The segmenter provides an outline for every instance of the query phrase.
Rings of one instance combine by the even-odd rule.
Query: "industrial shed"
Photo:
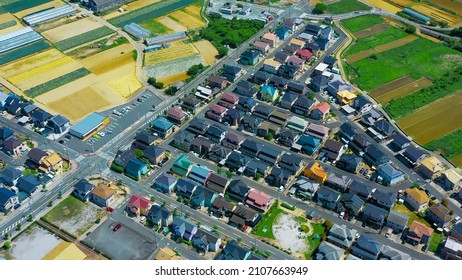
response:
[[[145,40],[145,44],[149,46],[157,44],[161,44],[161,43],[174,41],[179,40],[186,38],[186,33],[184,32],[178,32],[170,34],[169,34],[148,38]]]
[[[23,18],[23,21],[30,26],[33,26],[58,18],[74,14],[77,10],[71,6],[67,4],[65,5],[48,9],[28,15]]]
[[[132,22],[133,23],[128,24],[123,27],[123,30],[130,34],[131,35],[141,40],[144,39],[144,38],[152,35],[152,33],[144,28],[137,24]]]
[[[109,118],[97,112],[94,112],[79,122],[70,129],[70,134],[78,138],[82,139],[86,139],[90,137],[95,133],[101,129],[107,124],[109,123]]]

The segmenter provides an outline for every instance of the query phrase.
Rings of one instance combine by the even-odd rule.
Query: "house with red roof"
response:
[[[429,241],[434,231],[433,229],[417,221],[413,221],[413,222],[410,227],[407,234],[407,241],[412,244],[414,245],[423,244],[427,244]]]
[[[252,189],[249,192],[245,201],[245,203],[256,210],[260,211],[261,212],[266,212],[269,208],[272,202],[272,199],[268,194]]]
[[[173,123],[180,124],[180,125],[184,122],[186,117],[186,113],[182,110],[180,106],[176,106],[171,108],[167,111],[167,119],[173,122]]]
[[[127,212],[128,212],[133,215],[140,216],[138,215],[148,216],[149,213],[152,205],[152,203],[149,199],[138,194],[134,194],[130,199],[129,203],[128,203],[126,208]]]
[[[238,104],[239,98],[238,96],[234,94],[229,92],[224,92],[220,100],[218,102],[219,105],[224,107],[228,109],[233,108]]]
[[[262,38],[262,41],[269,44],[270,46],[274,48],[278,42],[279,39],[278,38],[275,34],[271,33],[265,33]]]
[[[223,122],[222,121],[225,116],[228,109],[225,107],[221,106],[217,104],[212,104],[210,105],[210,109],[208,112],[207,110],[206,117],[219,122]]]
[[[329,104],[325,102],[322,102],[315,105],[310,112],[310,116],[312,119],[319,120],[324,120],[326,116],[330,110],[330,106]]]
[[[310,61],[313,55],[311,51],[307,49],[301,49],[303,50],[298,50],[296,53],[296,54],[299,58],[303,59],[308,62],[309,61]]]
[[[253,45],[254,50],[258,51],[262,54],[266,54],[269,50],[271,45],[265,42],[260,41],[256,41]]]

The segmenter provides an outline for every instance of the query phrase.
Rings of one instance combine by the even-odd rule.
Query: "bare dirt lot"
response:
[[[11,254],[15,259],[22,260],[38,260],[42,259],[45,255],[57,246],[62,241],[46,230],[38,226],[33,226],[26,232],[15,241],[12,244]]]
[[[306,234],[303,232],[299,232],[300,224],[294,218],[294,216],[282,214],[278,216],[277,221],[273,225],[273,234],[278,242],[282,247],[295,253],[303,253],[307,251],[308,247],[306,239]]]
[[[95,20],[90,18],[85,18],[80,20],[48,30],[42,33],[42,35],[52,42],[57,42],[69,38],[79,35],[98,28],[103,26]]]

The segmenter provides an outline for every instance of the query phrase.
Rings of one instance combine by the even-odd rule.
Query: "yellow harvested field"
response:
[[[5,13],[0,15],[0,24],[3,23],[5,23],[14,20],[16,23],[16,25],[3,29],[0,30],[0,35],[8,33],[13,31],[25,27],[10,13]]]
[[[375,53],[379,53],[387,51],[391,49],[397,48],[407,44],[417,39],[419,37],[412,35],[410,35],[405,37],[376,47],[372,49],[362,51],[354,54],[348,57],[348,61],[349,63],[353,63],[361,60],[366,58]]]
[[[205,40],[200,40],[202,41],[195,42],[194,44],[196,48],[199,52],[204,60],[208,65],[210,65],[214,64],[216,60],[216,56],[218,55],[218,51],[216,49],[209,41]]]
[[[75,92],[81,90],[94,84],[98,82],[98,78],[95,74],[90,74],[79,79],[73,81],[58,88],[54,89],[39,96],[35,98],[36,101],[45,105],[51,102],[53,102],[62,98],[67,98],[65,99],[72,100],[68,97]]]
[[[63,1],[55,0],[53,1],[51,1],[38,6],[33,7],[25,10],[20,11],[14,14],[17,17],[21,19],[22,18],[27,15],[41,11],[46,9],[64,5]],[[20,0],[23,1],[28,1],[26,0]]]
[[[380,9],[388,11],[394,14],[398,12],[402,11],[402,9],[396,6],[386,2],[382,0],[363,0],[363,2]]]
[[[12,77],[8,79],[11,83],[18,83],[25,80],[29,79],[33,77],[53,70],[63,65],[73,62],[72,58],[66,56],[56,60],[49,63],[22,73]]]
[[[94,20],[90,18],[85,18],[80,20],[72,22],[68,24],[60,26],[56,28],[48,30],[42,33],[42,35],[52,42],[56,42],[76,36],[85,33],[103,26],[103,25]]]
[[[462,15],[462,1],[458,0],[430,0],[429,2],[438,6],[452,11],[460,15]]]
[[[425,15],[433,18],[437,20],[441,20],[449,23],[447,24],[451,26],[457,24],[461,21],[461,19],[454,15],[452,15],[443,11],[442,11],[435,7],[431,6],[427,4],[420,4],[412,6],[412,9]]]
[[[45,51],[44,51],[22,59],[14,61],[1,67],[0,70],[1,75],[7,78],[27,72],[62,58],[65,57],[62,53],[55,49],[50,49]]]
[[[169,18],[164,16],[165,17],[160,17],[157,21],[175,32],[182,32],[187,30],[187,28],[186,28],[177,22]]]
[[[204,26],[205,25],[205,21],[203,21],[200,17],[200,15],[197,17],[184,12],[180,10],[177,10],[167,15],[167,17],[171,17],[175,19],[182,25],[187,29],[196,29]]]
[[[176,41],[171,43],[170,47],[156,51],[146,53],[144,59],[144,65],[147,66],[160,63],[165,62],[172,60],[190,56],[199,53],[192,44],[186,44],[180,41]]]
[[[130,63],[134,65],[133,54],[134,47],[130,44],[125,44],[119,46],[80,60],[80,63],[85,67],[91,71],[96,74],[102,74]]]
[[[179,73],[172,75],[158,78],[157,81],[160,82],[164,83],[165,86],[181,81],[185,80],[189,77],[186,72],[183,72]]]
[[[408,7],[412,5],[412,4],[416,4],[411,0],[391,0],[389,1],[400,6],[404,7]]]
[[[429,86],[432,85],[432,81],[425,77],[418,80],[414,81],[413,81],[403,86],[393,90],[387,92],[383,92],[375,97],[377,101],[383,104],[387,103],[393,99],[397,99],[413,93],[418,91],[421,89]]]
[[[138,80],[135,73],[130,74],[124,77],[121,77],[107,84],[108,86],[116,92],[123,98],[127,98],[131,96],[132,94],[142,87],[142,85]]]
[[[105,15],[101,17],[106,20],[119,16],[124,13],[127,13],[132,11],[146,6],[152,4],[153,4],[161,1],[159,0],[139,0],[126,4],[119,6],[125,10],[125,12],[121,13],[120,12],[116,10],[106,15]]]

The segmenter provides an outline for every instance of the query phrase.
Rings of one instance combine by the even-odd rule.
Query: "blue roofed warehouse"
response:
[[[85,118],[73,126],[70,130],[70,134],[76,137],[84,140],[90,137],[110,122],[108,117],[96,112],[93,112]]]

